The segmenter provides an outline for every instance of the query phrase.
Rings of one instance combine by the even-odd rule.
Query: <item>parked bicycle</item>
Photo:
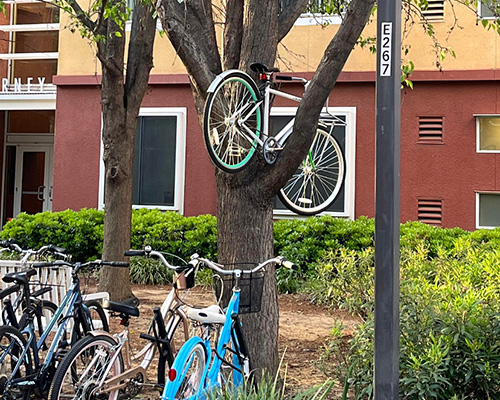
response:
[[[130,317],[139,317],[138,306],[108,301],[105,306],[115,315],[122,319],[123,331],[115,335],[97,333],[81,340],[67,354],[54,377],[49,396],[50,400],[67,398],[76,399],[107,399],[112,400],[136,397],[144,386],[155,386],[162,389],[165,383],[166,373],[174,362],[174,356],[180,347],[180,342],[184,343],[190,336],[190,323],[184,311],[186,291],[194,286],[197,267],[197,262],[192,262],[179,266],[174,266],[169,263],[161,252],[155,251],[148,246],[143,250],[126,251],[125,256],[143,256],[157,258],[168,268],[175,272],[175,282],[161,308],[155,306],[153,318],[147,333],[139,335],[150,342],[135,355],[130,347],[128,326]],[[147,383],[146,374],[155,356],[156,348],[159,353],[156,385]]]
[[[96,268],[103,265],[115,266],[119,267],[128,266],[128,263],[118,262],[107,262],[98,260],[85,263],[72,263],[61,260],[53,262],[34,264],[34,267],[66,266],[72,268],[72,276],[73,282],[47,326],[41,337],[37,340],[35,332],[34,313],[27,312],[27,325],[22,331],[11,326],[0,326],[0,398],[11,399],[28,399],[34,390],[41,394],[46,394],[52,381],[58,361],[62,359],[68,348],[84,335],[94,330],[94,320],[88,307],[82,299],[78,274],[83,268]],[[4,275],[3,280],[8,283],[13,283],[22,287],[25,304],[28,310],[32,308],[29,286],[29,278],[37,273],[35,269]],[[98,302],[94,305],[100,320],[99,325],[108,329],[106,315]],[[53,331],[57,324],[54,335],[47,351],[43,351],[48,337]],[[71,325],[71,338],[68,330]]]
[[[268,265],[284,266],[291,269],[295,265],[281,257],[272,258],[256,266],[250,270],[243,270],[239,269],[227,270],[221,265],[195,255],[192,259],[201,263],[222,276],[231,276],[233,280],[232,296],[224,314],[218,304],[203,309],[191,308],[187,310],[188,317],[202,327],[203,335],[194,337],[188,340],[180,350],[169,373],[169,379],[161,396],[161,400],[202,399],[206,393],[217,387],[233,390],[242,385],[251,372],[251,363],[241,328],[241,323],[238,316],[240,310],[241,284],[245,277],[252,277]],[[217,340],[212,343],[213,332],[217,332]],[[249,292],[253,290],[249,284]]]
[[[0,300],[3,300],[3,306],[1,312],[1,320],[4,325],[10,325],[22,330],[26,327],[27,322],[28,312],[32,312],[34,316],[35,331],[41,336],[47,323],[55,313],[58,306],[51,301],[41,297],[52,291],[52,287],[43,283],[39,280],[29,284],[35,287],[30,289],[29,295],[32,307],[29,311],[26,306],[25,297],[23,293],[23,286],[17,285],[13,285],[0,291]],[[38,250],[26,249],[22,249],[15,240],[11,239],[5,241],[0,241],[0,253],[8,251],[22,255],[21,263],[27,270],[29,261],[38,261],[50,258],[66,259],[70,258],[65,249],[54,245],[49,245],[43,246]],[[28,278],[37,274],[31,272]]]
[[[260,63],[254,63],[249,66],[264,82],[260,90],[250,75],[238,70],[229,70],[217,76],[208,89],[209,95],[205,104],[204,121],[204,137],[210,157],[217,167],[226,172],[237,172],[246,167],[255,154],[256,150],[260,149],[267,164],[273,164],[282,150],[293,131],[294,118],[273,137],[269,129],[271,97],[277,96],[299,102],[302,98],[274,89],[273,74],[280,71],[276,68],[269,68]],[[339,194],[345,177],[345,162],[341,147],[333,135],[334,127],[339,124],[346,125],[339,118],[329,113],[326,106],[326,112],[321,113],[316,134],[308,153],[296,172],[279,192],[279,197],[285,206],[297,214],[312,215],[326,210],[335,200]],[[277,75],[276,80],[302,82],[306,89],[309,82],[305,78]]]

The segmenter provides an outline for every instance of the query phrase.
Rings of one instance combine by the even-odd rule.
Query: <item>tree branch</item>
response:
[[[80,6],[77,1],[73,0],[67,0],[68,5],[73,9],[75,13],[75,17],[86,27],[92,32],[94,33],[95,28],[96,24],[90,19],[88,15]]]
[[[127,99],[127,108],[134,110],[139,108],[148,86],[148,81],[150,72],[153,66],[153,50],[156,31],[156,20],[153,16],[153,4],[141,1],[136,1],[133,14],[132,25],[127,58],[127,63],[125,89],[125,95]]]
[[[243,32],[243,16],[244,0],[227,0],[225,14],[225,18],[223,42],[223,65],[224,70],[233,69],[237,69],[239,66]]]
[[[172,44],[188,71],[194,91],[202,99],[206,99],[206,91],[216,75],[222,72],[222,66],[218,50],[211,4],[211,0],[184,1],[180,3],[176,0],[162,0],[165,18],[164,25],[167,34]]]
[[[289,138],[285,148],[275,164],[263,178],[264,196],[274,196],[277,188],[281,188],[296,170],[311,144],[315,134],[320,112],[348,58],[363,30],[369,18],[374,4],[374,0],[352,0],[346,13],[345,18],[336,34],[329,44],[317,69],[305,93],[297,111],[293,134]]]
[[[288,33],[293,26],[295,22],[298,18],[304,11],[306,7],[309,0],[289,0],[288,5],[283,9],[278,18],[278,40],[281,41]]]

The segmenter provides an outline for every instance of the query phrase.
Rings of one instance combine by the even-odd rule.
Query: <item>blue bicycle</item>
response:
[[[259,272],[263,273],[266,266],[274,264],[292,269],[295,265],[281,257],[272,258],[248,270],[234,269],[229,271],[220,265],[194,255],[192,259],[211,269],[223,277],[230,276],[233,283],[232,296],[224,314],[218,305],[213,305],[203,309],[187,308],[187,314],[190,319],[201,328],[202,335],[191,338],[181,348],[169,372],[169,379],[161,396],[161,400],[196,399],[205,399],[207,393],[217,388],[233,390],[242,385],[251,372],[251,366],[239,319],[241,288],[243,281]],[[218,338],[212,349],[212,337],[214,332],[218,332]]]
[[[87,263],[70,263],[66,261],[58,261],[47,263],[35,264],[34,267],[61,266],[71,266],[73,282],[38,341],[36,335],[35,312],[27,312],[27,324],[22,331],[11,326],[0,326],[0,399],[12,400],[17,399],[29,399],[33,391],[43,395],[47,393],[58,363],[63,357],[69,347],[81,337],[94,329],[93,320],[90,309],[83,301],[79,283],[78,272],[85,267],[94,267],[104,265],[123,267],[129,264],[122,262],[106,262],[98,260]],[[32,309],[29,287],[29,277],[37,273],[34,269],[21,272],[8,274],[3,277],[4,282],[17,284],[23,288],[24,301],[28,310]],[[100,319],[107,328],[107,320],[100,305],[95,309],[102,312]],[[44,350],[48,341],[51,345],[46,352]]]

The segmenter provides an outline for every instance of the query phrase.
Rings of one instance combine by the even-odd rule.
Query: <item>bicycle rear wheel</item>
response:
[[[68,399],[82,400],[85,399],[118,400],[119,390],[107,392],[101,392],[104,379],[109,379],[123,373],[123,359],[120,352],[114,360],[112,365],[110,365],[114,353],[113,348],[118,344],[111,338],[104,335],[88,336],[77,342],[65,357],[58,368],[49,391],[49,400]]]
[[[208,97],[205,105],[204,118],[204,139],[211,159],[218,168],[226,172],[237,172],[246,166],[253,156],[257,147],[257,142],[251,133],[259,138],[261,131],[261,107],[258,103],[259,97],[259,91],[254,81],[242,72],[235,71],[226,75],[220,83]]]
[[[32,373],[30,354],[28,350],[27,356],[24,360],[20,361],[20,357],[26,348],[27,344],[26,340],[22,334],[15,328],[8,326],[0,326],[0,398],[5,399],[21,399],[25,400],[29,399],[31,390],[29,386],[11,386],[12,380],[23,381]],[[19,366],[15,375],[12,374],[19,362]]]
[[[318,126],[317,132],[312,144],[308,153],[296,172],[280,191],[278,195],[280,199],[286,207],[297,214],[306,215],[314,215],[326,210],[335,200],[340,192],[345,174],[345,163],[341,148],[337,141],[330,133],[326,127]]]

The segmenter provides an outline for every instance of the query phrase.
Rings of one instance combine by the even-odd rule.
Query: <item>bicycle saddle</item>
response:
[[[200,309],[194,308],[189,308],[187,311],[187,316],[192,319],[202,323],[207,323],[212,324],[210,323],[224,324],[226,320],[226,316],[220,311],[220,307],[216,305],[212,305],[205,308]]]
[[[3,276],[2,280],[7,283],[11,283],[15,282],[25,286],[26,285],[28,284],[29,278],[37,274],[37,271],[34,269],[30,269],[25,271],[19,272],[9,273],[4,276]]]
[[[103,301],[103,307],[111,311],[120,313],[128,316],[139,317],[140,313],[138,308],[136,306],[123,303],[116,302],[108,300]]]
[[[261,63],[256,63],[258,62],[250,64],[250,69],[255,72],[258,73],[259,73],[280,72],[278,68],[275,67],[269,68],[263,64]]]

